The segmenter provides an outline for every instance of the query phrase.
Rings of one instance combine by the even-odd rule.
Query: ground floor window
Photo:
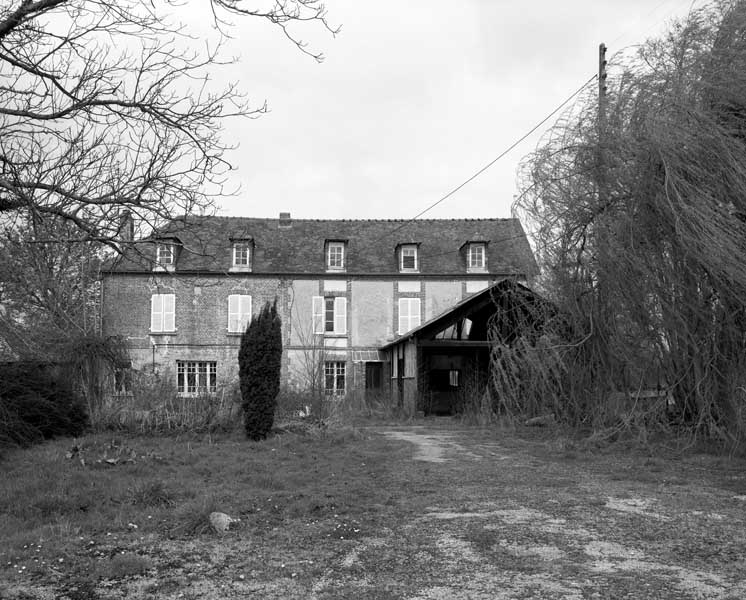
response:
[[[324,366],[325,380],[325,393],[328,395],[341,395],[345,393],[346,385],[346,363],[342,361],[327,361]]]
[[[179,394],[190,395],[196,395],[202,393],[215,393],[217,385],[216,376],[216,362],[212,361],[177,361],[177,387]]]
[[[114,393],[118,395],[128,395],[132,393],[132,370],[128,364],[127,366],[119,365],[114,370]]]

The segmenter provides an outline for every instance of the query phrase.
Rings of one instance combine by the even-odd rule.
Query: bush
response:
[[[0,364],[0,446],[20,445],[25,446],[42,440],[60,436],[73,436],[80,435],[89,423],[85,403],[74,394],[69,384],[52,366],[41,363],[24,362]]]
[[[272,305],[266,303],[259,314],[254,316],[242,336],[239,352],[239,376],[246,435],[253,440],[265,439],[272,429],[277,397],[279,391],[282,350],[281,321],[277,313],[276,302]]]
[[[131,393],[112,396],[95,408],[91,417],[93,429],[99,431],[112,430],[125,431],[136,434],[171,433],[193,433],[230,431],[235,428],[240,410],[238,399],[237,382],[233,381],[218,389],[215,394],[201,394],[197,396],[179,396],[171,372],[159,375],[135,370],[132,374]]]

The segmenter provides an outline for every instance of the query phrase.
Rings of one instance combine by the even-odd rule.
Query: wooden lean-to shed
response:
[[[391,376],[391,396],[394,403],[408,413],[421,411],[425,414],[445,415],[458,413],[465,401],[480,399],[489,382],[491,339],[510,344],[517,337],[540,329],[541,324],[535,322],[536,306],[549,304],[529,288],[509,277],[463,300],[451,308],[382,347],[389,364]]]

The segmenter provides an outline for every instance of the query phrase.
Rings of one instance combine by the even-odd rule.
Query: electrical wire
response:
[[[393,229],[371,243],[371,245],[376,243],[385,237],[390,236],[399,231],[425,214],[446,200],[481,175],[520,144],[554,116],[598,77],[594,74],[561,103],[558,105],[546,116],[506,149],[464,181],[413,217]]]

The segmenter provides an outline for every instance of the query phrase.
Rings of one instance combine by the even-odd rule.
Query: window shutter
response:
[[[228,295],[228,332],[235,332],[239,331],[240,323],[240,311],[239,302],[240,296],[236,295]]]
[[[166,294],[162,295],[163,301],[163,331],[175,331],[175,294]]]
[[[324,298],[320,296],[313,296],[312,314],[313,334],[324,333]]]
[[[400,298],[399,301],[398,329],[398,333],[402,334],[406,332],[408,327],[408,298]]]
[[[151,296],[151,324],[150,329],[154,332],[158,332],[163,330],[163,305],[162,296],[156,294]]]
[[[420,325],[420,298],[399,298],[399,326],[398,333],[401,335]]]
[[[242,295],[238,297],[240,298],[239,305],[240,320],[239,327],[240,331],[244,331],[251,319],[252,315],[252,297],[249,295]]]
[[[420,325],[420,298],[410,298],[410,329],[414,329]]]
[[[336,297],[334,301],[334,333],[341,334],[346,334],[347,311],[346,308],[347,299],[344,297]]]

